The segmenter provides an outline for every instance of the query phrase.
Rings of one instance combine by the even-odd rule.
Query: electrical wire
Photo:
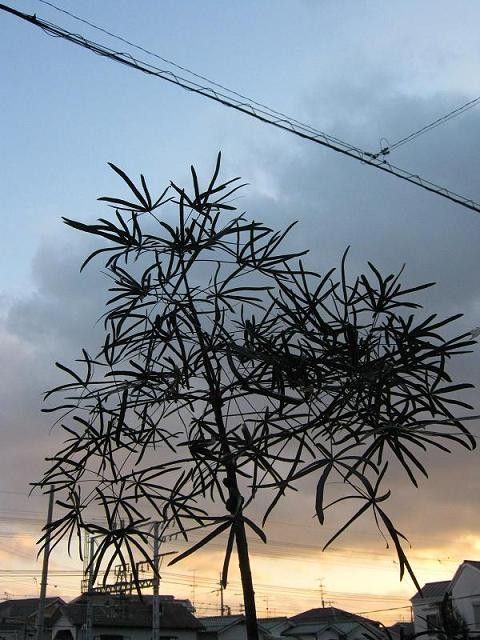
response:
[[[326,135],[326,134],[306,123],[300,121],[282,112],[276,110],[261,102],[255,100],[245,95],[192,70],[154,52],[98,25],[58,6],[47,0],[39,0],[37,1],[52,8],[92,28],[133,48],[170,65],[173,67],[224,91],[265,110],[271,114],[288,120],[317,135]],[[348,144],[343,141],[333,136],[329,135],[329,139],[344,144]],[[351,146],[352,150],[357,147]]]
[[[316,590],[290,587],[283,587],[279,585],[264,584],[256,583],[256,590],[257,594],[281,595],[296,596],[300,598],[313,598],[318,601],[319,596]],[[335,600],[346,601],[356,600],[373,602],[378,601],[393,602],[397,600],[407,601],[407,597],[397,596],[381,596],[376,594],[327,591],[325,595],[327,599],[335,598]],[[162,582],[168,584],[173,584],[181,586],[192,586],[192,576],[187,574],[178,574],[173,572],[164,575]],[[0,569],[0,576],[8,576],[9,578],[36,577],[40,575],[40,570],[10,570]],[[351,612],[361,615],[410,609],[412,605],[403,605],[399,606],[388,607]],[[206,577],[195,575],[195,583],[198,588],[211,588],[217,586],[217,581]],[[84,575],[81,571],[58,570],[50,570],[49,575],[57,577],[72,577]],[[452,602],[473,598],[480,597],[480,592],[451,598]],[[230,583],[233,589],[240,588],[240,583],[234,581]]]
[[[253,107],[252,103],[238,101],[208,87],[203,86],[170,72],[135,58],[130,54],[119,52],[90,40],[81,35],[73,33],[54,24],[40,19],[33,15],[25,14],[0,2],[0,10],[7,12],[41,29],[48,34],[60,38],[87,49],[96,54],[160,79],[202,96],[247,115],[253,118],[306,140],[313,142],[399,178],[480,214],[480,204],[472,200],[423,178],[418,175],[390,164],[384,158],[380,159],[377,154],[371,154],[321,132],[316,134],[287,118],[275,118],[268,111]]]
[[[229,100],[229,96],[192,81],[188,80],[169,71],[154,66],[134,57],[128,53],[117,51],[88,39],[80,34],[76,34],[50,22],[38,19],[36,15],[31,17],[1,3],[0,8],[12,13],[43,29],[54,37],[61,37],[73,43],[88,49],[97,54],[121,62],[114,57],[115,55],[121,57],[124,64],[134,67],[150,75],[156,75],[161,78],[179,85],[183,88],[203,95],[223,104],[235,108],[235,104],[225,104],[221,99]],[[284,121],[297,124],[300,129],[339,144],[346,148],[359,153],[364,153],[361,149],[342,140],[305,124],[233,90],[227,88],[220,84],[175,63],[128,40],[52,4],[45,0],[44,3],[116,39],[188,73],[193,76],[203,80],[214,86],[221,88],[226,92],[241,98],[245,102],[236,104],[246,109],[253,104],[261,108],[258,112],[266,116],[280,116]],[[170,77],[158,76],[164,74]],[[146,69],[141,68],[142,63]],[[157,71],[153,73],[148,70]],[[128,62],[123,61],[124,57]],[[183,82],[188,86],[183,86]]]
[[[376,156],[384,156],[396,149],[412,141],[418,137],[459,116],[480,104],[480,96],[478,96],[441,117],[393,143],[382,148]]]
[[[316,590],[311,588],[291,587],[286,586],[260,583],[255,583],[256,592],[260,594],[264,593],[294,595],[301,597],[311,596],[318,599],[318,594]],[[383,596],[379,594],[347,592],[327,591],[325,596],[337,599],[388,602],[405,601],[406,597],[396,595],[392,596]],[[191,586],[192,582],[192,575],[162,571],[162,583],[175,584],[187,586]],[[0,576],[33,577],[41,575],[41,569],[0,569]],[[204,576],[199,576],[195,574],[195,583],[198,588],[206,588],[210,589],[218,586],[218,582],[215,579]],[[56,577],[80,577],[84,575],[82,571],[70,570],[53,569],[49,571],[49,575]],[[238,581],[230,581],[230,587],[234,590],[241,588],[241,583]],[[99,573],[103,576],[103,571]]]
[[[239,92],[231,89],[205,76],[194,71],[129,40],[67,10],[58,6],[47,0],[38,0],[39,2],[92,28],[137,50],[162,61],[171,66],[209,84],[262,108],[274,115],[280,116],[305,128],[317,135],[326,135],[317,129],[292,117],[274,109]],[[462,114],[480,103],[480,96],[471,100],[409,135],[386,147],[381,150],[381,155],[386,155],[395,149],[411,141],[430,130]],[[332,140],[346,144],[346,143],[335,137],[329,136]]]
[[[299,552],[303,551],[310,554],[319,551],[319,545],[294,542],[283,539],[269,538],[268,549],[259,541],[252,539],[250,543],[253,553],[258,548],[262,556],[269,555],[285,558],[298,557]],[[21,523],[23,527],[22,532],[0,531],[0,537],[11,538],[13,534],[17,538],[26,537],[30,539],[39,533],[39,528],[45,524],[40,512],[32,512],[14,511],[4,512],[0,511],[0,523]],[[338,562],[352,562],[352,556],[360,556],[360,560],[355,560],[357,566],[372,567],[372,557],[378,561],[391,559],[391,554],[387,551],[374,551],[366,549],[343,547],[331,548],[327,553],[329,558]],[[409,559],[419,562],[441,562],[440,558],[412,554]],[[165,542],[176,541],[181,532],[176,532],[165,535]],[[181,542],[181,547],[197,542],[201,538],[195,535],[190,537],[189,542]],[[300,528],[300,526],[278,520],[272,520],[272,524],[276,523],[282,526],[286,524]],[[201,531],[204,526],[196,526],[185,529],[189,532]],[[212,542],[208,547],[223,549],[223,544]],[[24,527],[28,522],[39,527],[29,529],[28,534]],[[96,522],[105,526],[105,521],[100,518],[92,518],[92,522]],[[459,558],[450,559],[449,564],[458,564]],[[324,527],[325,532],[334,531],[336,528]],[[362,556],[367,558],[365,562],[361,560]],[[31,513],[30,518],[26,513]]]

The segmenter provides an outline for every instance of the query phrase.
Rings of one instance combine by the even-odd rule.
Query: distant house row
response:
[[[413,624],[400,623],[388,629],[376,621],[333,607],[314,608],[291,617],[259,618],[260,640],[381,640],[416,639],[465,640],[469,638],[480,638],[480,562],[465,560],[450,581],[428,583],[412,599]],[[47,598],[45,610],[45,630],[42,640],[87,640],[87,615],[90,619],[92,640],[151,640],[153,596],[118,596],[95,594],[88,597],[84,594],[68,603],[59,598]],[[196,617],[190,601],[160,595],[160,640],[244,640],[246,636],[244,615]],[[33,640],[36,636],[36,618],[39,599],[9,600],[0,603],[0,640]]]
[[[87,606],[90,611],[93,640],[150,640],[152,635],[152,596],[144,596],[142,600],[135,596],[116,596],[95,594],[90,596],[82,595],[68,603],[59,598],[47,600],[45,612],[45,631],[43,640],[87,640]],[[259,619],[259,640],[365,640],[366,635],[373,640],[384,640],[380,623],[334,607],[312,609],[289,618],[285,617]],[[190,601],[177,600],[172,596],[160,596],[160,640],[244,640],[246,632],[244,615],[195,617]],[[24,600],[10,600],[0,603],[0,640],[31,640],[36,637],[36,615],[38,599]]]

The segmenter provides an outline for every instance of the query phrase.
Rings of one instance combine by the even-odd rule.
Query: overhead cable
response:
[[[243,94],[229,88],[209,78],[156,53],[90,21],[54,4],[48,0],[37,0],[41,3],[52,8],[57,11],[104,34],[146,54],[162,61],[169,65],[220,89],[249,102],[254,105],[266,110],[272,114],[286,118],[292,122],[301,126],[315,134],[327,135],[312,126],[274,109]],[[480,104],[480,96],[456,108],[447,114],[424,126],[420,129],[397,141],[384,147],[377,156],[386,155],[395,149],[413,140],[417,137],[443,124]],[[328,139],[346,144],[338,138],[328,135]],[[357,148],[352,145],[352,149]]]
[[[479,96],[456,108],[445,115],[439,118],[408,135],[391,144],[384,146],[374,157],[384,156],[399,147],[404,145],[418,137],[460,115],[480,104],[480,96]]]
[[[265,110],[271,114],[287,119],[292,122],[315,134],[322,135],[327,135],[310,125],[300,121],[282,112],[276,110],[243,94],[213,80],[154,52],[98,25],[58,6],[47,0],[37,0],[40,2],[72,18],[77,21],[86,25],[133,48],[170,65],[173,67],[224,91]],[[328,138],[333,141],[341,142],[343,144],[348,144],[343,141],[329,134]]]
[[[312,134],[309,130],[287,118],[275,118],[269,113],[248,103],[244,103],[224,95],[213,89],[205,87],[177,75],[135,58],[130,54],[117,51],[87,39],[81,35],[73,33],[58,26],[38,18],[34,15],[28,15],[0,2],[0,9],[22,19],[55,37],[59,37],[99,55],[181,87],[186,90],[201,95],[272,126],[335,151],[388,173],[476,212],[480,214],[480,204],[448,189],[435,184],[418,175],[395,166],[386,161],[332,137],[324,133]]]

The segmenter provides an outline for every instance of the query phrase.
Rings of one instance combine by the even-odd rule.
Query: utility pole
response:
[[[84,640],[92,640],[93,616],[93,604],[92,600],[93,586],[93,564],[95,548],[95,539],[92,535],[89,540],[89,550],[88,579],[87,596],[86,594],[87,602],[86,610],[85,633]]]
[[[222,573],[220,573],[219,578],[219,588],[212,591],[211,593],[220,594],[220,615],[222,618],[225,614],[225,610],[229,610],[229,607],[224,604],[224,589],[222,579]],[[241,594],[236,594],[239,595]]]
[[[83,552],[83,564],[82,571],[83,577],[82,581],[81,586],[82,593],[88,592],[89,572],[90,550],[90,540],[88,531],[84,531]]]
[[[220,572],[219,586],[220,584],[219,592],[220,590],[220,614],[223,618],[225,609],[224,606],[224,590],[222,578],[222,574]]]
[[[53,513],[54,495],[53,487],[50,487],[49,500],[47,518],[43,560],[41,584],[38,612],[37,625],[37,640],[42,640],[44,628],[44,616],[46,595],[48,579],[48,568],[50,551],[51,527]]]
[[[268,594],[264,600],[264,601],[266,604],[266,616],[267,620],[270,616],[269,602],[269,598]]]
[[[321,602],[322,608],[325,608],[324,590],[324,586],[322,582],[320,582],[319,589],[320,587]]]
[[[192,570],[192,601],[193,607],[195,604],[195,600],[196,582],[196,574],[195,570]]]
[[[152,640],[159,640],[160,634],[160,616],[159,585],[160,581],[159,568],[159,522],[154,522],[153,527],[153,568],[154,572],[153,581],[153,591],[152,614]]]

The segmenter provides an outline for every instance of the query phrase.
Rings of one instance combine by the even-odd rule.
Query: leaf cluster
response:
[[[83,263],[104,254],[111,295],[104,317],[105,340],[94,357],[84,350],[75,368],[58,364],[70,379],[47,393],[47,398],[62,398],[53,407],[66,434],[65,446],[51,460],[40,486],[55,489],[63,514],[50,526],[54,544],[84,529],[101,539],[93,562],[97,573],[106,562],[107,574],[115,558],[132,564],[135,553],[150,558],[145,524],[155,518],[189,539],[190,531],[210,527],[209,533],[173,561],[180,560],[222,534],[227,536],[223,581],[226,585],[229,561],[240,524],[266,541],[263,526],[280,499],[310,477],[316,478],[315,512],[322,525],[329,510],[346,501],[358,506],[327,545],[367,511],[372,513],[380,531],[391,539],[399,559],[402,576],[405,570],[416,580],[403,548],[405,539],[384,509],[391,492],[386,487],[389,465],[399,464],[416,487],[418,475],[428,475],[421,456],[433,447],[447,452],[452,444],[474,449],[475,441],[455,411],[471,407],[458,395],[472,385],[453,382],[446,368],[450,360],[468,351],[473,343],[467,335],[444,338],[441,331],[459,316],[439,320],[435,315],[419,319],[417,295],[431,284],[404,288],[400,274],[383,275],[370,263],[368,271],[350,282],[346,272],[346,252],[338,273],[333,269],[322,275],[303,266],[304,252],[288,252],[286,239],[293,225],[280,232],[236,212],[231,200],[240,187],[238,179],[220,182],[220,155],[211,180],[203,191],[193,166],[191,193],[173,183],[158,197],[152,196],[142,175],[139,187],[120,169],[111,165],[131,192],[131,198],[100,197],[116,210],[114,221],[102,219],[94,225],[65,219],[69,226],[108,241]],[[261,525],[246,515],[260,491],[270,499]],[[90,513],[104,512],[107,525],[93,525]],[[345,492],[329,497],[329,487],[340,480]]]

